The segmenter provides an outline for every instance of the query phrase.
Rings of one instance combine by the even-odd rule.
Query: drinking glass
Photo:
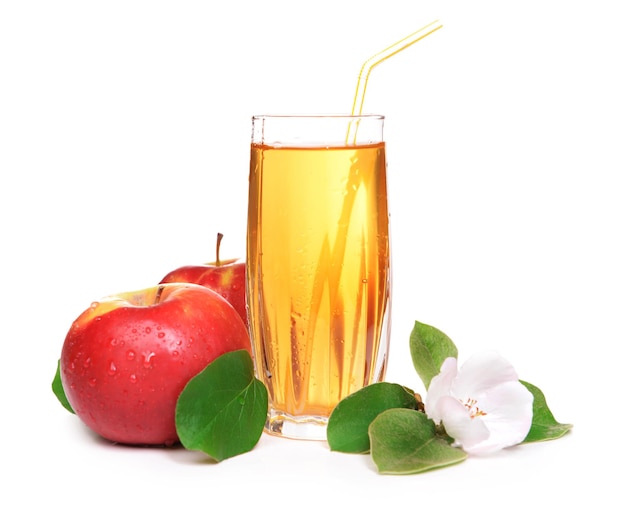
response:
[[[389,345],[391,289],[391,275],[385,145],[383,138],[384,117],[379,115],[262,115],[253,117],[250,166],[247,237],[247,299],[256,376],[267,386],[270,402],[265,431],[290,438],[325,440],[328,417],[339,401],[366,385],[384,380]]]

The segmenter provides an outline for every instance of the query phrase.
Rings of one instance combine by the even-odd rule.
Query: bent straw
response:
[[[369,76],[373,68],[377,65],[429,35],[442,27],[438,19],[432,22],[372,56],[363,63],[358,77],[357,84],[351,115],[358,115],[362,114],[365,93]],[[351,122],[348,132],[348,139],[352,126]],[[356,126],[353,141],[356,142]]]
[[[339,228],[335,240],[331,242],[328,234],[321,249],[318,264],[315,275],[314,288],[311,301],[311,311],[309,320],[308,331],[314,333],[317,320],[317,316],[323,299],[324,289],[328,288],[329,304],[335,309],[343,304],[338,295],[338,285],[344,261],[347,238],[345,231],[348,227],[357,192],[350,189],[359,187],[363,182],[363,174],[351,170],[346,185],[347,189],[339,219]],[[378,64],[429,35],[443,26],[438,21],[434,21],[371,57],[363,65],[359,75],[355,97],[352,110],[352,116],[362,113],[363,99],[366,89],[367,82],[372,69]],[[343,344],[337,343],[333,348],[337,367],[342,367]],[[353,141],[355,145],[359,119],[355,118],[350,121],[346,139],[347,146],[351,131],[354,127]],[[338,328],[344,325],[343,315],[339,315],[334,323]],[[311,360],[310,353],[303,362],[308,364]],[[323,265],[330,265],[329,270],[322,268]],[[339,314],[342,314],[342,310],[333,310]],[[303,374],[308,382],[309,374]],[[361,292],[358,296],[364,296]]]
[[[387,59],[429,35],[442,27],[442,24],[437,20],[427,25],[383,50],[366,60],[362,67],[358,78],[357,87],[353,104],[352,115],[361,114],[363,107],[363,101],[369,76],[374,67]]]

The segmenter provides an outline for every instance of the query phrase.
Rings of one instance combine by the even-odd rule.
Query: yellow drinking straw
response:
[[[332,307],[337,307],[337,282],[331,282],[332,279],[339,279],[344,264],[347,238],[347,232],[357,193],[356,189],[363,183],[363,173],[358,171],[351,167],[346,186],[337,234],[334,240],[327,236],[321,251],[315,275],[314,288],[311,301],[311,311],[309,319],[309,332],[314,333],[318,315],[324,294],[324,290],[328,288],[328,296]],[[369,74],[375,66],[437,30],[443,26],[438,21],[434,21],[371,57],[363,64],[359,77],[352,111],[352,115],[362,114],[363,99]],[[352,139],[355,145],[359,119],[354,119],[349,123],[346,141],[348,146],[351,132],[354,131]],[[340,365],[343,348],[338,344],[335,348],[335,359]],[[308,363],[312,360],[309,354],[303,362]],[[330,265],[329,269],[324,269],[321,265]]]
[[[374,55],[364,62],[359,75],[352,110],[352,115],[357,115],[362,113],[364,97],[369,76],[372,70],[375,66],[434,32],[442,27],[442,24],[436,20]]]
[[[358,78],[357,85],[352,110],[352,115],[358,115],[362,114],[364,98],[365,93],[369,76],[372,70],[375,66],[434,32],[442,27],[442,25],[439,20],[435,20],[422,28],[377,53],[365,61],[361,68]],[[356,126],[353,141],[356,142]],[[348,138],[350,134],[351,123],[348,133]]]

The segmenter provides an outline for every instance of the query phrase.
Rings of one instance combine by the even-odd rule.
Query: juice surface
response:
[[[387,359],[390,268],[385,148],[384,143],[364,146],[328,148],[287,148],[253,144],[251,154],[248,234],[248,296],[257,374],[268,388],[272,409],[294,416],[327,416],[341,399],[366,385],[383,379]]]

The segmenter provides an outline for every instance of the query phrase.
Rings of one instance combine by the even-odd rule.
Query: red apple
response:
[[[172,445],[178,441],[175,423],[175,411],[177,399],[187,382],[216,358],[227,352],[242,349],[251,350],[247,329],[235,309],[225,299],[206,287],[185,283],[171,283],[111,296],[94,303],[74,321],[65,339],[60,359],[60,376],[66,396],[75,413],[93,431],[114,442],[136,445]]]
[[[244,262],[238,259],[220,260],[219,253],[220,245],[223,235],[218,232],[216,251],[216,261],[197,265],[189,265],[180,267],[170,272],[162,279],[160,283],[179,282],[193,283],[205,286],[213,290],[230,302],[240,315],[247,327],[248,321],[245,288],[246,267]]]

